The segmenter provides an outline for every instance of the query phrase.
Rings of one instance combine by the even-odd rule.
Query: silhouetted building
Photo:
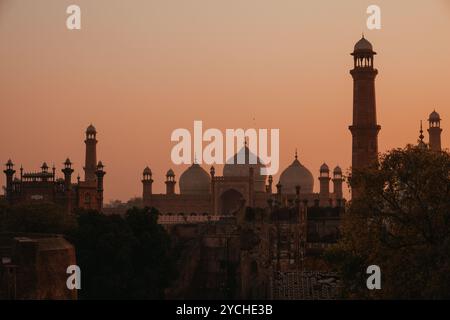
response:
[[[234,162],[228,161],[223,170],[223,176],[216,176],[215,168],[211,167],[209,175],[199,164],[195,163],[183,172],[179,180],[179,195],[175,191],[177,181],[172,168],[166,173],[166,194],[156,194],[152,193],[153,174],[149,167],[144,168],[142,181],[143,191],[143,202],[145,206],[155,207],[163,214],[170,214],[185,213],[217,215],[223,216],[235,214],[242,206],[257,208],[266,208],[268,199],[276,199],[286,205],[295,199],[298,187],[301,201],[311,207],[316,206],[327,207],[342,206],[344,202],[342,187],[343,178],[341,169],[336,167],[331,178],[327,165],[325,170],[321,169],[319,178],[321,187],[319,193],[313,193],[314,178],[310,171],[301,164],[296,153],[293,163],[282,172],[277,188],[277,192],[273,194],[273,178],[264,176],[260,173],[263,166],[259,158],[254,156],[257,160],[255,164],[249,164],[252,154],[246,144],[234,157]],[[236,164],[239,153],[245,154],[245,164]],[[330,181],[332,177],[334,189],[330,191]]]
[[[377,159],[378,153],[378,134],[381,128],[377,123],[375,87],[375,79],[379,71],[374,68],[374,55],[376,55],[370,42],[363,37],[363,38],[356,43],[352,55],[354,58],[354,67],[350,72],[354,80],[353,95],[353,123],[349,128],[352,135],[352,170],[355,170],[364,168]]]
[[[6,177],[5,199],[11,204],[40,201],[47,202],[52,202],[64,206],[69,213],[76,208],[80,208],[102,210],[103,202],[103,178],[106,173],[103,165],[101,161],[96,164],[96,130],[91,124],[86,131],[86,160],[84,168],[85,174],[85,180],[81,181],[79,176],[76,183],[72,183],[72,175],[74,171],[70,159],[66,159],[62,172],[65,178],[57,178],[55,165],[49,170],[48,166],[44,161],[39,172],[26,172],[21,166],[19,176],[17,177],[13,162],[9,159],[4,170]]]

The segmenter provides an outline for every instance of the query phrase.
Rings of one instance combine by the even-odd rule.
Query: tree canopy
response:
[[[169,251],[170,247],[170,241],[167,233],[157,222],[157,210],[146,208],[142,209],[132,208],[122,217],[118,215],[106,215],[93,211],[78,211],[78,226],[71,235],[77,254],[77,262],[82,272],[82,288],[79,293],[80,299],[160,299],[164,297],[164,290],[168,285],[174,271],[174,265]]]
[[[67,211],[63,208],[53,203],[41,202],[36,203],[27,203],[14,205],[0,204],[0,231],[32,233],[45,233],[64,234],[73,228],[76,222],[73,216],[67,215]]]
[[[358,188],[358,196],[351,201],[342,223],[342,237],[337,246],[328,252],[327,256],[331,263],[338,267],[343,277],[345,296],[352,298],[415,299],[433,299],[450,298],[450,154],[446,152],[434,152],[427,149],[410,146],[403,149],[395,149],[381,156],[379,162],[365,170],[354,172],[350,180],[351,188]],[[369,291],[366,286],[366,268],[371,265],[377,265],[381,268],[382,290]]]

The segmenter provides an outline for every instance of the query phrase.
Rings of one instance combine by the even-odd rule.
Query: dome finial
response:
[[[295,152],[295,160],[298,160],[298,151],[296,147]]]
[[[423,142],[424,137],[423,133],[423,129],[422,120],[420,122],[420,133],[419,137],[421,142]]]

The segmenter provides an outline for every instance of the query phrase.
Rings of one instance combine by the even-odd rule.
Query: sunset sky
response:
[[[379,137],[380,152],[417,142],[420,119],[424,121],[435,108],[443,119],[443,147],[450,148],[450,0],[367,1],[235,0],[0,0],[0,160],[3,165],[10,157],[19,168],[22,163],[26,171],[38,170],[43,161],[57,166],[59,173],[66,156],[71,158],[77,173],[83,177],[84,147],[84,131],[91,122],[98,130],[98,157],[105,165],[105,200],[118,199],[124,200],[141,195],[141,176],[143,168],[148,165],[153,170],[154,192],[164,192],[164,173],[172,167],[178,177],[186,167],[172,165],[170,133],[177,128],[193,129],[193,120],[202,120],[205,128],[280,128],[281,170],[292,162],[295,149],[299,148],[299,159],[317,178],[320,165],[325,161],[332,168],[338,164],[345,170],[351,165],[351,135],[348,128],[352,121],[352,79],[348,71],[354,66],[350,52],[363,31],[376,50],[375,66],[379,71],[376,83],[378,120],[382,127]],[[66,27],[66,8],[71,4],[80,5],[82,12],[82,31],[69,31]],[[366,27],[366,8],[372,4],[380,5],[382,12],[382,30],[369,31]],[[0,186],[5,184],[5,176],[1,174]],[[316,179],[315,192],[319,185]]]

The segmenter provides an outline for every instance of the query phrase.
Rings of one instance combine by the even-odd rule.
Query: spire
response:
[[[427,146],[423,140],[424,139],[423,130],[422,119],[420,122],[420,133],[418,143],[418,147],[421,149],[426,149],[427,147]]]
[[[295,160],[298,160],[298,151],[296,147],[295,152]]]
[[[424,143],[423,142],[424,137],[423,133],[423,130],[422,119],[420,122],[420,134],[419,136],[420,142]]]

